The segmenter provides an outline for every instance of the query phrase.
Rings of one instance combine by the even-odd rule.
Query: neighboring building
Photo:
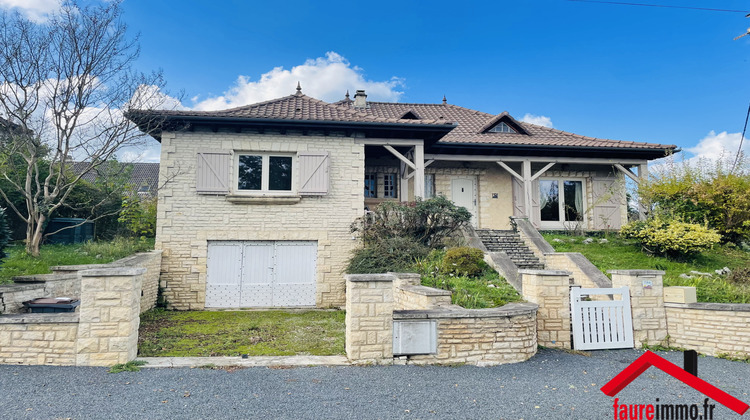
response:
[[[135,162],[131,163],[109,162],[87,172],[82,178],[89,182],[93,182],[104,177],[111,177],[118,174],[127,174],[127,184],[130,190],[136,193],[141,197],[155,197],[158,189],[159,173],[159,163]],[[90,165],[86,162],[73,162],[72,169],[74,174],[78,174],[87,169]]]
[[[160,178],[170,180],[159,191],[156,247],[164,250],[162,279],[168,301],[176,309],[201,309],[211,307],[341,306],[345,304],[343,270],[357,242],[350,232],[350,224],[367,209],[385,200],[409,200],[441,194],[470,210],[474,227],[508,229],[510,216],[527,216],[541,229],[617,229],[627,220],[627,208],[623,186],[625,175],[636,180],[646,172],[648,160],[662,157],[676,146],[595,139],[518,121],[506,113],[492,115],[449,104],[418,104],[367,102],[364,91],[333,104],[303,95],[298,87],[296,95],[223,111],[133,111],[127,116],[162,143]]]

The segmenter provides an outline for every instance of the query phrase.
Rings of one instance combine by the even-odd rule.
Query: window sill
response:
[[[226,201],[236,204],[265,205],[290,205],[298,203],[301,201],[301,197],[297,195],[269,196],[259,196],[237,195],[226,195]]]

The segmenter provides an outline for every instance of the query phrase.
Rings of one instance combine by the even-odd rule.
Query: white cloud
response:
[[[18,11],[29,19],[37,23],[45,21],[51,13],[53,13],[59,10],[61,6],[61,0],[0,0],[0,8],[8,10],[14,10]]]
[[[544,116],[539,116],[528,113],[527,112],[521,120],[522,121],[528,123],[537,125],[550,128],[554,128],[550,117]]]
[[[713,129],[709,134],[699,141],[697,145],[693,147],[685,148],[686,151],[694,155],[691,159],[705,159],[713,161],[734,158],[740,145],[741,137],[741,133],[728,133],[725,131],[717,134]],[[750,150],[750,146],[746,137],[742,150],[746,156]]]
[[[147,146],[135,147],[129,147],[121,149],[118,153],[118,160],[121,162],[160,162],[160,148],[161,144],[154,141],[150,141]]]
[[[199,101],[198,97],[193,98],[195,110],[217,110],[246,105],[294,94],[297,82],[301,83],[302,91],[307,95],[326,101],[336,101],[344,98],[347,88],[353,96],[355,89],[365,89],[369,100],[398,101],[404,92],[397,90],[404,87],[403,79],[396,77],[383,81],[366,80],[363,69],[352,65],[342,56],[334,52],[327,52],[325,56],[306,60],[303,64],[287,69],[276,67],[260,76],[259,80],[253,82],[249,76],[239,76],[234,86],[219,96],[209,98]]]

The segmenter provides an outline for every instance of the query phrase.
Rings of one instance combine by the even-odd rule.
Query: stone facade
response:
[[[535,303],[539,306],[536,318],[538,343],[543,346],[570,349],[571,345],[570,282],[569,277],[571,272],[558,270],[518,270],[522,277],[522,284],[523,296],[527,301]]]
[[[665,303],[667,323],[669,335],[669,345],[692,349],[704,354],[714,356],[724,355],[741,358],[750,358],[750,304],[693,303],[687,304]]]
[[[339,307],[345,304],[345,284],[341,277],[352,249],[357,245],[350,232],[350,224],[364,212],[364,146],[350,137],[297,132],[256,134],[223,130],[216,132],[199,129],[195,131],[165,132],[162,136],[160,178],[166,185],[160,189],[157,215],[156,248],[164,250],[162,281],[167,301],[173,309],[203,309],[205,304],[208,241],[221,240],[304,240],[317,241],[317,279],[316,302],[318,307]],[[323,196],[303,196],[286,205],[255,200],[232,202],[224,195],[201,195],[196,192],[196,165],[198,152],[206,150],[278,152],[328,151],[330,159],[328,194]],[[230,180],[237,176],[233,163],[230,168]]]
[[[612,276],[612,287],[616,288],[623,287],[628,287],[630,291],[635,346],[640,348],[642,344],[659,344],[665,341],[667,334],[667,322],[664,304],[662,276],[665,272],[656,270],[612,270],[608,271]]]
[[[360,275],[346,275],[346,311],[345,330],[346,338],[345,343],[347,358],[356,363],[381,363],[393,357],[393,312],[394,308],[393,285],[393,276],[389,274],[362,274]]]

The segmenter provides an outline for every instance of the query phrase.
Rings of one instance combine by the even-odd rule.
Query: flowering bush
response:
[[[714,245],[720,242],[721,238],[717,231],[702,225],[684,222],[679,220],[665,220],[655,216],[647,221],[633,222],[624,226],[620,232],[623,237],[637,239],[648,252],[673,257],[685,257],[709,249]]]

